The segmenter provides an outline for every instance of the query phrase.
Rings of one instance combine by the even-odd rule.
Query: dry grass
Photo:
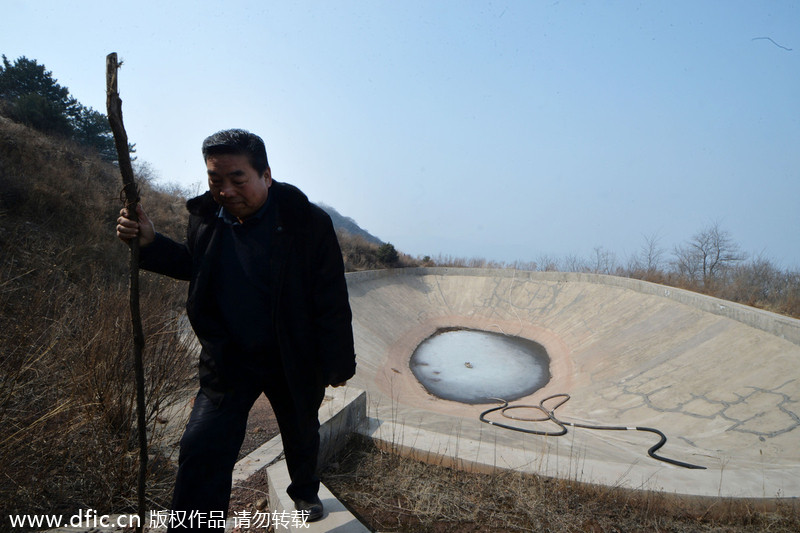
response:
[[[508,471],[491,474],[475,474],[423,463],[379,450],[367,439],[355,436],[335,464],[323,473],[323,482],[364,522],[376,531],[431,532],[589,532],[593,533],[620,532],[800,532],[800,517],[796,502],[765,506],[755,502],[718,499],[684,499],[655,492],[643,492],[589,485]]]
[[[127,280],[128,249],[114,237],[113,226],[119,207],[116,169],[71,145],[56,142],[0,117],[0,347],[0,428],[0,514],[4,515],[0,530],[8,528],[8,513],[72,513],[87,506],[110,514],[135,510],[137,459],[134,390]],[[148,484],[152,506],[163,508],[171,491],[173,471],[157,454],[162,427],[157,421],[160,412],[181,396],[193,372],[176,323],[186,286],[145,274],[141,289],[146,335],[147,416],[153,460]],[[156,218],[170,218],[171,203],[152,193]]]

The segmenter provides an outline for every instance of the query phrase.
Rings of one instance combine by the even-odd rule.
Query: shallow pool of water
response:
[[[441,398],[470,404],[493,403],[492,398],[501,398],[511,401],[530,394],[542,387],[550,380],[549,359],[544,347],[534,341],[495,333],[472,330],[448,330],[434,334],[419,345],[411,357],[410,366],[414,375],[429,392]]]

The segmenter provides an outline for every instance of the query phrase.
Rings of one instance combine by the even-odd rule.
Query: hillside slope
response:
[[[0,117],[0,388],[0,472],[0,514],[73,512],[86,506],[111,512],[124,512],[133,508],[136,467],[136,441],[133,437],[133,384],[128,309],[128,249],[114,237],[113,223],[120,208],[118,174],[115,167],[75,144],[59,141]],[[175,334],[175,320],[185,295],[185,284],[143,274],[141,291],[148,345],[145,355],[148,384],[147,420],[154,421],[161,409],[167,408],[193,376],[186,349]],[[183,199],[145,184],[142,192],[148,199],[148,210],[163,230],[179,236],[185,223]],[[153,501],[165,505],[172,473],[167,468],[153,471],[150,482]],[[159,438],[154,431],[151,443]]]

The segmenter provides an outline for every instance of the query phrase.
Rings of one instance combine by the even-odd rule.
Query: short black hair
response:
[[[205,162],[209,156],[226,154],[243,155],[247,156],[251,165],[259,174],[263,174],[269,166],[264,142],[259,136],[242,129],[221,130],[206,138],[202,145],[202,152]]]

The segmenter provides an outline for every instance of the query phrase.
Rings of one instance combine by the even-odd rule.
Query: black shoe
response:
[[[312,522],[318,520],[324,516],[322,501],[315,495],[312,500],[307,501],[302,499],[295,500],[295,509],[307,515],[306,522]]]

